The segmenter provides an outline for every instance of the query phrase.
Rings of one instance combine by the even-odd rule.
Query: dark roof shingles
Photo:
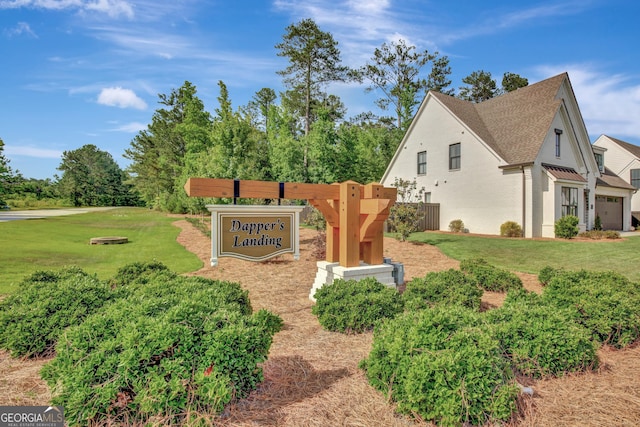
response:
[[[605,171],[600,177],[596,179],[596,187],[600,186],[609,187],[620,188],[630,190],[636,190],[636,188],[607,168],[605,166]]]
[[[509,164],[532,162],[536,159],[555,115],[563,102],[557,96],[563,81],[568,78],[567,72],[556,76],[517,90],[477,104],[437,93],[433,94]]]

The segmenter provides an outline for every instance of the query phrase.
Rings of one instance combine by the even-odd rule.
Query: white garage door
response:
[[[622,230],[623,216],[623,197],[603,196],[596,196],[596,215],[600,216],[602,227],[605,230]]]

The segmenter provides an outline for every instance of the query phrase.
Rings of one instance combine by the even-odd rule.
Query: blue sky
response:
[[[188,80],[195,85],[207,111],[216,110],[219,79],[227,85],[234,109],[246,104],[257,91],[265,87],[282,90],[282,79],[275,72],[286,68],[286,59],[278,57],[274,46],[280,42],[287,26],[309,17],[338,41],[344,65],[362,66],[382,43],[402,39],[422,50],[437,51],[450,58],[452,86],[458,88],[463,77],[476,70],[490,71],[499,84],[504,72],[518,73],[533,83],[563,72],[568,72],[592,142],[602,133],[640,145],[640,30],[636,22],[640,13],[640,2],[633,0],[530,0],[512,1],[482,0],[262,0],[0,0],[0,82],[1,86],[0,134],[10,166],[29,178],[54,178],[63,152],[91,144],[110,153],[123,169],[128,163],[122,156],[137,132],[145,128],[158,106],[158,94],[168,94]],[[365,95],[363,86],[341,83],[326,90],[340,96],[351,116],[374,109],[375,94]]]

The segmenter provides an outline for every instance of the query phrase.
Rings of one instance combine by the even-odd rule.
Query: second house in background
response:
[[[597,215],[608,229],[629,230],[631,226],[631,199],[636,189],[612,172],[599,167],[597,157],[602,161],[604,150],[592,146],[567,72],[478,104],[431,91],[427,94],[381,180],[384,186],[392,186],[397,178],[416,182],[419,188],[424,188],[426,202],[440,204],[439,230],[447,230],[451,220],[460,219],[471,233],[500,234],[500,225],[507,221],[514,221],[522,225],[524,237],[554,237],[554,223],[565,214],[578,216],[580,231],[592,229]]]

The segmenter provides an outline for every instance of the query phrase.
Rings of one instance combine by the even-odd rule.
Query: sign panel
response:
[[[212,249],[211,266],[216,266],[220,257],[233,257],[253,261],[262,261],[286,253],[294,253],[294,259],[299,259],[299,214],[303,206],[268,206],[246,205],[208,205],[207,208],[211,211]]]

